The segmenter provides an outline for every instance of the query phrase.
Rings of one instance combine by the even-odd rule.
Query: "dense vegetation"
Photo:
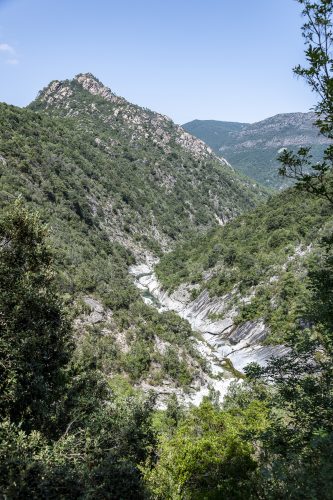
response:
[[[333,270],[331,233],[323,237],[320,265],[313,268],[309,277],[308,296],[304,306],[312,327],[300,330],[293,340],[293,349],[289,355],[262,369],[255,365],[248,368],[248,381],[232,387],[223,404],[213,395],[197,408],[187,410],[180,407],[175,399],[171,399],[165,412],[154,409],[154,397],[141,395],[127,383],[107,378],[98,364],[99,360],[83,349],[73,350],[70,325],[56,291],[50,251],[45,242],[45,230],[36,216],[28,213],[18,201],[1,220],[1,310],[8,313],[1,320],[1,360],[6,362],[1,404],[0,447],[0,492],[6,498],[180,498],[304,498],[331,498],[333,472],[332,467],[332,327],[333,323],[331,303]],[[31,385],[22,375],[30,374]],[[18,341],[12,346],[14,330]],[[9,302],[15,300],[16,307],[12,308]],[[266,379],[274,381],[274,385],[265,383]],[[177,332],[168,340],[176,340]]]
[[[124,359],[120,360],[112,339],[107,336],[101,339],[101,325],[92,332],[87,325],[84,337],[76,340],[75,346],[69,314],[57,291],[57,280],[53,270],[54,262],[47,239],[47,233],[38,216],[26,210],[19,199],[14,205],[9,206],[0,222],[1,254],[1,275],[0,280],[1,332],[0,355],[1,360],[0,491],[5,498],[31,497],[38,498],[105,498],[142,498],[143,486],[138,465],[152,456],[155,434],[152,422],[154,397],[141,395],[125,379],[108,376],[117,371],[117,362],[122,373],[126,370],[133,381],[137,380],[154,360],[149,349],[157,335],[172,345],[172,350],[160,361],[163,371],[161,377],[170,377],[184,385],[191,383],[191,374],[188,364],[180,361],[176,345],[193,352],[189,338],[192,333],[187,323],[171,313],[160,315],[137,300],[130,306],[137,311],[119,309],[116,324],[128,329],[135,340]]]
[[[127,482],[138,485],[138,472],[133,467],[139,456],[144,457],[146,445],[151,439],[148,424],[151,404],[133,396],[122,395],[123,400],[118,402],[111,393],[101,373],[96,369],[92,358],[76,357],[73,352],[72,332],[62,303],[57,295],[50,251],[45,241],[45,230],[36,216],[28,213],[19,202],[5,214],[0,223],[1,251],[0,299],[1,305],[1,400],[0,491],[3,498],[20,498],[24,497],[47,498],[63,497],[69,495],[76,497],[85,492],[89,498],[92,486],[95,493],[109,482],[120,492]],[[104,477],[103,469],[112,463],[114,479]],[[125,413],[128,423],[127,427],[122,417]],[[106,455],[100,451],[110,449]],[[125,436],[130,433],[130,440]]]
[[[189,338],[192,334],[187,324],[171,313],[159,316],[154,309],[143,304],[139,294],[128,274],[128,267],[136,261],[130,248],[160,252],[159,240],[148,237],[144,228],[151,228],[151,223],[141,221],[146,217],[154,217],[156,231],[160,213],[160,234],[176,237],[179,232],[176,226],[185,224],[183,216],[169,215],[170,211],[177,210],[177,202],[173,195],[165,195],[164,202],[162,193],[156,195],[154,181],[150,186],[129,160],[112,160],[99,149],[86,132],[72,130],[74,122],[1,104],[0,108],[1,152],[1,204],[4,208],[18,196],[30,207],[38,211],[41,222],[47,222],[57,273],[58,286],[62,296],[71,307],[72,317],[78,314],[87,314],[91,311],[83,299],[93,296],[102,304],[106,311],[112,310],[113,316],[93,325],[85,324],[81,348],[96,358],[99,366],[109,373],[127,373],[133,382],[152,376],[150,382],[156,384],[167,375],[180,386],[188,386],[204,365],[201,358],[192,347]],[[156,338],[174,345],[162,356],[156,347]],[[129,352],[123,352],[114,344],[117,336],[123,337],[129,348]],[[130,181],[135,183],[131,193],[135,202],[124,201],[125,191],[129,193]],[[104,208],[112,198],[112,210]],[[175,346],[182,346],[183,351],[174,352]],[[154,201],[156,208],[149,205],[149,198]],[[165,227],[163,221],[167,215],[169,221]],[[100,335],[102,330],[108,331],[106,336]]]
[[[75,79],[58,82],[56,90],[52,90],[52,84],[41,92],[37,99],[30,105],[31,109],[45,111],[53,116],[67,117],[70,127],[85,131],[86,136],[90,136],[90,142],[104,152],[109,170],[103,172],[103,186],[106,179],[110,178],[110,184],[105,186],[114,197],[120,191],[118,198],[126,203],[117,207],[125,219],[128,212],[127,224],[134,227],[137,217],[140,224],[137,232],[142,233],[144,227],[155,226],[157,232],[164,233],[172,239],[177,239],[186,230],[196,229],[216,224],[215,215],[222,219],[227,218],[253,206],[261,199],[265,199],[266,193],[247,178],[239,176],[235,171],[212,155],[207,153],[207,147],[202,145],[204,151],[196,151],[196,144],[189,148],[182,136],[183,130],[174,125],[172,121],[149,110],[140,108],[116,96],[92,75],[78,75]],[[150,238],[157,239],[156,234],[150,233]],[[109,203],[114,201],[109,195]]]
[[[64,273],[65,287],[71,293],[76,290],[93,291],[105,296],[109,295],[108,288],[114,280],[109,255],[113,256],[120,274],[124,264],[133,263],[133,259],[127,249],[133,249],[138,253],[148,250],[158,254],[162,248],[197,228],[209,225],[216,225],[216,217],[228,217],[232,212],[248,207],[256,200],[256,190],[247,189],[232,173],[229,168],[210,160],[207,164],[196,159],[179,146],[175,145],[170,154],[163,155],[161,148],[147,140],[132,144],[127,137],[128,129],[121,127],[115,128],[105,124],[100,116],[93,119],[85,115],[84,128],[81,119],[62,119],[1,104],[0,109],[0,163],[1,185],[0,198],[2,206],[20,194],[34,208],[39,210],[43,219],[54,228],[53,236],[59,262]],[[92,103],[103,108],[110,103],[80,88],[75,95],[82,109]],[[102,146],[104,140],[113,147]],[[96,141],[97,133],[101,142]]]
[[[189,239],[163,258],[157,271],[170,290],[186,280],[198,283],[214,294],[233,292],[235,301],[255,291],[251,301],[240,307],[239,320],[261,316],[270,324],[274,341],[285,340],[290,350],[284,357],[271,360],[265,368],[253,363],[246,368],[246,380],[233,384],[223,402],[213,390],[198,407],[182,407],[176,397],[171,397],[165,409],[158,409],[154,395],[133,387],[142,380],[157,384],[163,379],[189,390],[195,372],[202,376],[206,366],[194,347],[193,333],[188,323],[171,312],[161,314],[142,302],[128,275],[128,266],[135,261],[132,249],[160,251],[165,241],[177,240],[177,225],[188,220],[181,213],[165,227],[161,212],[147,201],[139,187],[148,185],[152,202],[172,212],[165,190],[129,170],[121,160],[124,144],[116,146],[121,172],[93,139],[92,122],[79,105],[61,112],[56,108],[56,119],[43,111],[21,110],[3,105],[0,109],[3,119],[1,146],[0,289],[0,498],[169,499],[332,499],[333,482],[333,327],[332,146],[327,149],[322,163],[315,165],[311,176],[301,168],[310,161],[308,150],[282,155],[283,172],[298,181],[298,187],[269,200],[267,204],[195,239],[189,231],[183,235]],[[326,49],[333,44],[332,28],[333,2],[329,0],[299,0],[309,21],[303,29],[308,45],[309,69],[296,69],[316,87],[318,81],[324,90],[318,110],[318,125],[323,136],[333,138],[332,59]],[[138,202],[153,212],[159,235],[150,230],[142,239],[135,235],[142,222],[148,223],[152,214],[135,217]],[[128,190],[133,197],[120,200],[121,211],[111,220],[107,202],[121,199],[122,180],[135,182]],[[206,216],[222,215],[208,196]],[[105,105],[83,93],[85,105]],[[133,132],[120,121],[121,134],[133,138]],[[132,214],[127,231],[121,224],[123,215]],[[248,190],[237,209],[253,199]],[[205,223],[189,217],[191,229]],[[229,188],[235,183],[234,198],[241,182],[230,178]],[[69,109],[75,113],[71,119],[60,118]],[[149,139],[146,143],[151,155],[157,154]],[[316,50],[310,44],[320,36]]]
[[[171,121],[114,97],[116,103],[83,88],[88,83],[99,87],[103,94],[110,92],[91,75],[63,83],[69,92],[59,108],[41,99],[48,89],[27,110],[0,104],[0,203],[3,208],[18,196],[40,214],[41,221],[48,223],[57,271],[58,286],[63,297],[71,307],[72,317],[91,313],[86,297],[95,297],[104,308],[104,315],[98,323],[89,324],[89,317],[80,333],[79,347],[96,359],[97,365],[106,373],[127,374],[133,383],[145,380],[154,385],[167,378],[174,384],[188,388],[193,380],[206,367],[189,340],[192,334],[187,324],[171,313],[158,316],[152,307],[144,305],[128,274],[128,267],[135,262],[135,257],[149,253],[160,255],[163,249],[197,229],[216,224],[216,217],[228,217],[254,204],[261,196],[261,192],[247,181],[237,177],[230,168],[210,155],[197,156],[176,141],[180,133]],[[156,130],[149,120],[156,120],[170,136],[168,150],[156,141]],[[144,135],[136,136],[131,128],[133,124],[121,116],[133,112],[135,128],[140,117],[148,117],[144,127]],[[167,347],[163,352],[158,348],[161,342]]]
[[[238,322],[262,318],[271,329],[269,342],[281,342],[293,331],[296,320],[301,319],[304,297],[307,293],[305,285],[306,279],[305,262],[317,259],[316,243],[324,225],[329,225],[333,214],[330,204],[310,195],[306,198],[293,190],[271,197],[269,202],[221,227],[193,238],[179,245],[171,252],[163,256],[156,269],[157,275],[167,289],[172,290],[184,282],[197,284],[194,297],[207,288],[211,296],[222,296],[228,293],[233,293],[233,302],[239,309]],[[242,299],[247,296],[253,296],[245,306]]]

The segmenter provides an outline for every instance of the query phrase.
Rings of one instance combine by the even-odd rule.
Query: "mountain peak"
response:
[[[74,80],[79,80],[77,81],[84,80],[93,80],[98,83],[101,84],[103,83],[94,75],[90,72],[85,72],[87,73],[81,73],[77,74],[74,78]]]
[[[182,126],[185,130],[206,142],[216,154],[222,155],[239,171],[266,186],[280,189],[289,185],[288,181],[278,174],[279,163],[277,159],[282,148],[286,148],[296,150],[301,147],[312,147],[313,161],[320,161],[324,150],[331,141],[318,133],[318,129],[314,124],[317,116],[312,112],[303,113],[298,111],[294,113],[281,113],[252,124],[235,123],[207,120],[195,120]]]
[[[48,108],[50,106],[62,106],[66,107],[66,102],[80,91],[80,87],[84,90],[95,96],[99,96],[111,102],[121,104],[125,102],[125,99],[117,96],[96,77],[91,73],[80,73],[71,80],[67,79],[62,81],[57,80],[53,80],[50,84],[40,91],[37,98],[38,101]]]
[[[215,159],[229,166],[224,160],[215,156],[210,148],[202,141],[189,134],[167,117],[131,103],[124,98],[116,95],[90,72],[77,74],[72,80],[54,80],[40,92],[37,98],[29,107],[36,110],[47,109],[63,116],[81,116],[81,120],[85,120],[88,116],[108,124],[111,129],[121,129],[131,136],[132,141],[143,141],[150,140],[168,154],[172,152],[175,142],[199,159]]]
[[[82,87],[93,95],[98,95],[108,100],[112,101],[119,100],[125,100],[117,96],[96,77],[91,73],[81,73],[75,76],[74,81],[78,82]]]

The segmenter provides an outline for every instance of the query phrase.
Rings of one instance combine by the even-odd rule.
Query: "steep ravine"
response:
[[[198,343],[198,348],[209,362],[212,373],[224,378],[224,380],[211,379],[211,384],[214,389],[219,391],[222,399],[231,380],[237,379],[237,373],[243,373],[246,365],[252,362],[256,362],[264,366],[272,356],[281,356],[287,352],[287,348],[283,346],[271,346],[262,344],[268,333],[263,321],[251,321],[235,326],[234,321],[236,311],[228,306],[229,296],[210,298],[208,292],[204,291],[195,299],[191,300],[191,285],[182,285],[170,295],[163,290],[154,272],[154,261],[147,262],[149,263],[132,266],[129,271],[134,277],[134,282],[141,292],[144,301],[162,311],[170,310],[174,311],[189,322],[193,330],[198,332],[202,335],[203,341]],[[200,402],[204,394],[208,393],[208,388],[204,386],[193,402]],[[224,318],[216,320],[210,319],[215,315]]]

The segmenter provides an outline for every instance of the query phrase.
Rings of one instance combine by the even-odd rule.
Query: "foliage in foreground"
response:
[[[55,410],[64,382],[64,371],[72,353],[71,327],[63,311],[61,303],[55,292],[54,274],[51,265],[51,254],[45,239],[45,229],[41,225],[37,215],[31,215],[23,206],[19,200],[14,206],[12,212],[6,213],[0,221],[1,256],[0,261],[0,360],[0,410],[2,417],[6,417],[17,423],[22,422],[23,429],[39,428],[45,430],[52,425],[50,421]]]
[[[1,220],[0,282],[1,328],[0,357],[1,377],[0,468],[0,491],[3,498],[106,498],[137,498],[142,495],[143,487],[138,464],[149,456],[154,437],[150,422],[154,400],[149,397],[144,398],[133,391],[121,395],[109,388],[103,374],[97,370],[93,358],[74,356],[70,323],[56,291],[51,255],[45,240],[45,230],[35,214],[28,213],[19,201]]]
[[[130,387],[117,391],[116,384],[110,387],[96,366],[95,359],[71,355],[70,329],[53,284],[49,253],[36,217],[17,209],[1,220],[1,324],[0,365],[3,372],[2,412],[0,426],[0,491],[3,498],[142,498],[149,493],[152,498],[194,498],[331,499],[333,484],[332,456],[333,452],[333,331],[332,286],[333,279],[332,228],[328,225],[319,244],[319,259],[311,264],[304,299],[305,323],[297,325],[296,334],[291,340],[289,355],[282,359],[274,360],[264,369],[252,364],[247,370],[248,382],[233,388],[221,409],[216,401],[203,403],[198,409],[180,410],[173,400],[163,416],[153,414],[153,400],[136,394]],[[301,0],[310,13],[317,6],[332,13],[332,1],[321,0],[316,3]],[[32,384],[25,384],[23,371],[28,373]],[[160,437],[156,444],[155,429],[159,429]]]
[[[311,265],[307,287],[306,312],[307,326],[298,328],[299,336],[292,340],[290,356],[272,363],[264,370],[254,365],[248,369],[248,383],[233,389],[222,408],[217,401],[205,401],[198,409],[180,410],[173,401],[158,421],[153,399],[136,393],[129,385],[117,387],[116,379],[109,385],[98,365],[98,357],[72,351],[70,326],[56,292],[51,266],[52,260],[45,242],[45,234],[36,217],[18,204],[1,221],[2,241],[1,254],[2,284],[1,307],[6,313],[2,318],[1,366],[5,367],[0,434],[0,492],[6,498],[143,498],[147,496],[164,499],[217,498],[329,498],[332,490],[333,395],[332,330],[333,321],[331,303],[333,272],[331,228],[322,236],[320,258]],[[189,333],[186,324],[179,324],[171,314],[159,325],[157,315],[154,323],[140,322],[137,327],[144,336],[147,325],[172,343],[179,333],[186,345]],[[57,381],[56,385],[42,384],[44,391],[36,399],[36,384],[24,385],[22,366],[35,383],[45,378]],[[15,345],[16,333],[24,333],[24,341]],[[12,391],[13,382],[18,381],[24,390]],[[22,358],[25,347],[30,348],[30,356]],[[13,407],[20,408],[21,413],[13,413]],[[51,342],[53,332],[58,342]]]
[[[265,404],[258,401],[252,401],[245,410],[229,411],[223,411],[207,399],[197,408],[192,409],[179,424],[171,437],[166,433],[159,439],[158,452],[159,459],[155,467],[151,468],[151,464],[147,464],[145,470],[145,480],[153,498],[160,499],[195,499],[205,498],[209,499],[228,498],[241,499],[245,497],[250,498],[254,492],[255,481],[254,480],[257,463],[254,456],[254,439],[267,425]],[[249,440],[250,435],[253,441]]]

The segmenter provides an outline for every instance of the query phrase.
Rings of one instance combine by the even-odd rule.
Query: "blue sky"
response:
[[[302,21],[299,4],[293,0],[54,0],[0,0],[0,101],[23,106],[33,100],[39,90],[52,80],[71,78],[79,72],[92,72],[116,93],[135,103],[168,115],[179,124],[196,118],[252,122],[283,112],[308,111],[315,101],[306,84],[292,75],[292,67],[303,60],[303,42],[300,31]]]

